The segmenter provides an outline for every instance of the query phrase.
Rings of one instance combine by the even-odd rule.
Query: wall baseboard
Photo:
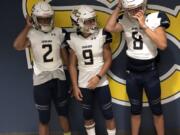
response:
[[[168,135],[180,135],[180,129],[166,129],[165,134]],[[152,129],[141,129],[141,130],[140,134],[143,135],[155,135],[155,131]],[[38,133],[29,133],[25,132],[27,133],[0,133],[0,135],[38,135]],[[130,132],[131,131],[127,131],[117,130],[117,135],[131,135]],[[72,135],[85,135],[85,133],[79,132],[72,132]],[[51,132],[51,135],[63,135],[62,132]],[[96,135],[100,135],[102,134],[98,134]]]

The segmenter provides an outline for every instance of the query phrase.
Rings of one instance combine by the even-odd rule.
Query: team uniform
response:
[[[34,71],[33,75],[34,95],[35,105],[39,112],[39,117],[41,122],[44,123],[48,123],[50,119],[50,111],[51,101],[53,101],[55,105],[55,107],[59,115],[67,116],[67,110],[66,106],[67,100],[68,91],[67,93],[66,79],[63,67],[60,51],[60,49],[64,40],[65,35],[65,31],[63,29],[54,27],[52,31],[47,33],[37,30],[33,28],[30,30],[27,36],[30,41],[31,45],[33,62],[33,71]]]
[[[124,30],[124,33],[127,44],[127,48],[128,48],[126,52],[127,58],[127,76],[126,80],[127,92],[131,105],[131,110],[132,114],[139,114],[141,113],[142,103],[142,91],[145,87],[145,91],[153,114],[158,115],[162,114],[160,99],[161,92],[160,91],[160,83],[156,62],[156,58],[158,54],[158,52],[157,48],[155,44],[139,26],[139,22],[133,19],[129,19],[126,14],[121,17],[120,17],[118,21],[122,26]],[[167,28],[169,27],[169,20],[165,13],[161,12],[156,12],[150,14],[146,16],[145,20],[145,24],[152,30],[154,30],[158,27],[162,27]]]
[[[104,63],[103,56],[103,46],[107,43],[108,43],[112,42],[112,38],[111,34],[107,32],[102,29],[99,29],[98,32],[92,33],[89,37],[85,38],[84,38],[80,32],[78,33],[72,33],[68,36],[66,41],[69,45],[70,48],[74,51],[78,61],[78,68],[79,72],[78,77],[78,85],[83,95],[82,108],[83,106],[84,117],[87,121],[93,118],[93,102],[95,97],[101,107],[102,112],[105,118],[105,119],[109,119],[113,118],[112,109],[111,99],[111,95],[109,89],[107,77],[105,76],[102,77],[95,90],[91,90],[87,88],[88,82],[91,78],[98,74],[102,67]]]

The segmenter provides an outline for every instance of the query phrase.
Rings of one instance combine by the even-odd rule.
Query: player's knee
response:
[[[50,116],[46,115],[42,115],[42,113],[39,117],[39,121],[43,124],[48,124],[50,120]]]
[[[63,116],[67,117],[68,113],[68,107],[67,100],[64,100],[60,102],[56,105],[57,112],[59,116]]]
[[[159,105],[152,105],[151,108],[153,115],[162,115],[162,109],[161,104],[157,104]]]
[[[107,109],[109,110],[105,110],[103,113],[105,119],[108,120],[112,119],[113,117],[113,113],[112,109]]]
[[[102,106],[102,111],[103,115],[106,120],[109,120],[113,118],[112,104],[111,102],[108,103]]]
[[[37,105],[36,103],[36,109],[38,110],[39,116],[39,121],[43,124],[48,124],[50,120],[50,109],[48,105]]]
[[[134,99],[132,99],[130,100],[131,104],[131,114],[136,115],[137,115],[141,114],[142,106],[142,102],[138,100]]]
[[[85,120],[89,120],[93,118],[93,111],[91,106],[86,104],[82,104],[83,111],[83,115],[85,119]]]
[[[131,108],[131,114],[136,115],[137,115],[141,114],[141,110],[142,110],[140,106],[132,105]]]
[[[39,121],[43,124],[48,124],[50,120],[50,110],[39,110]]]
[[[154,115],[161,115],[162,113],[162,108],[160,100],[160,98],[150,101],[150,107],[153,114]]]

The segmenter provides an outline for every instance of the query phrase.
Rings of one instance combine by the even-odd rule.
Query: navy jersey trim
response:
[[[161,18],[160,26],[161,26],[167,29],[170,25],[170,21],[167,15],[163,12],[159,12],[158,17],[159,18]]]
[[[103,28],[102,35],[106,37],[104,45],[105,44],[113,42],[112,41],[112,36],[110,32],[108,32],[104,29]]]
[[[65,31],[67,30],[62,29],[62,31],[65,35],[63,43],[64,45],[64,47],[69,48],[69,44],[68,44],[67,40],[70,40],[70,32]]]

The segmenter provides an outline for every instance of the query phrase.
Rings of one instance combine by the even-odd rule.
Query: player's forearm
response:
[[[75,66],[71,65],[70,64],[69,69],[70,75],[73,88],[76,87],[78,87],[78,82],[77,77],[78,79],[77,74],[77,70]]]
[[[121,10],[121,8],[117,7],[116,7],[113,12],[111,16],[109,17],[107,22],[105,28],[107,31],[112,32],[116,30],[113,28],[115,28],[117,23],[117,19],[119,15],[119,13]]]
[[[110,67],[112,62],[112,55],[110,45],[109,43],[108,43],[104,45],[103,51],[103,55],[104,63],[99,73],[97,73],[101,76],[104,76],[106,74]]]
[[[13,45],[13,47],[17,50],[24,50],[27,46],[27,39],[28,41],[27,35],[31,27],[27,26],[25,26],[25,27],[17,37],[14,42]]]
[[[68,71],[69,70],[69,66],[68,53],[66,48],[64,47],[65,48],[61,48],[61,54],[63,62],[64,65],[67,66]]]
[[[99,73],[97,74],[100,75],[101,77],[104,76],[106,74],[110,67],[112,62],[113,61],[109,59],[109,60],[106,61],[103,65]]]
[[[162,30],[159,31],[161,32],[157,31],[159,32],[155,31],[150,30],[152,29],[147,28],[144,30],[150,39],[156,44],[157,48],[160,48],[158,49],[162,50],[166,49],[167,45],[167,40],[165,32]]]

